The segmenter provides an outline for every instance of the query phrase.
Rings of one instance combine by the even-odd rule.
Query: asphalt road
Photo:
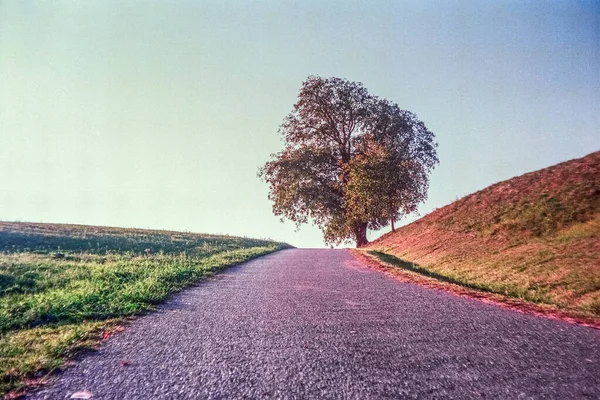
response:
[[[233,268],[175,296],[158,311],[135,320],[124,332],[108,340],[99,351],[84,355],[73,367],[58,375],[55,383],[28,397],[32,399],[64,399],[85,388],[97,399],[285,398],[294,399],[319,398],[369,399],[374,398],[504,398],[508,399],[529,398],[600,398],[600,330],[522,314],[496,306],[397,281],[362,265],[346,250],[292,249],[266,256]]]

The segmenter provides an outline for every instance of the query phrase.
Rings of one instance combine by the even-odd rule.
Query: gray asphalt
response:
[[[600,398],[600,330],[518,313],[493,305],[394,280],[361,264],[346,250],[292,249],[272,254],[233,268],[175,296],[156,312],[137,319],[122,333],[105,342],[98,351],[82,356],[73,367],[55,377],[56,382],[29,396],[33,399],[63,399],[83,389],[93,392],[93,399],[320,398],[345,399],[396,398],[524,398]]]

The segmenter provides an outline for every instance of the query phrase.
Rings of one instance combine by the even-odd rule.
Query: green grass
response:
[[[449,283],[484,292],[499,294],[537,303],[541,303],[552,304],[552,300],[547,294],[546,288],[541,287],[531,287],[525,288],[513,283],[506,283],[502,284],[494,283],[475,282],[462,276],[448,272],[446,273],[439,273],[413,263],[398,258],[392,255],[378,251],[368,251],[368,253],[376,257],[380,260],[395,267],[399,268],[435,279],[439,281]]]
[[[0,368],[2,375],[0,394],[23,387],[28,379],[39,377],[59,367],[75,352],[98,340],[100,334],[123,318],[151,310],[173,293],[222,269],[288,246],[270,241],[221,236],[214,236],[185,233],[55,225],[0,223]]]

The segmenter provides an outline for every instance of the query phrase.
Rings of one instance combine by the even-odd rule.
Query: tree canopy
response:
[[[326,244],[337,244],[354,240],[358,247],[367,244],[367,229],[379,229],[409,213],[416,211],[417,205],[426,199],[430,172],[438,162],[434,134],[411,112],[400,109],[397,104],[370,94],[362,84],[334,77],[326,78],[311,76],[303,83],[297,102],[280,127],[280,133],[284,139],[284,148],[262,167],[259,174],[270,186],[269,199],[273,201],[273,213],[293,221],[298,225],[312,221],[323,231]]]

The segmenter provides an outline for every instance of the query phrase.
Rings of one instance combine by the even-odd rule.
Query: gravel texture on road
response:
[[[155,312],[134,320],[124,331],[104,343],[98,351],[81,356],[74,366],[57,375],[52,383],[27,397],[31,399],[65,399],[77,391],[88,390],[96,399],[167,399],[278,398],[295,399],[318,398],[347,399],[392,398],[470,398],[543,399],[600,398],[600,330],[519,313],[493,305],[395,280],[362,265],[346,250],[290,249],[259,258],[230,269],[173,297]]]

